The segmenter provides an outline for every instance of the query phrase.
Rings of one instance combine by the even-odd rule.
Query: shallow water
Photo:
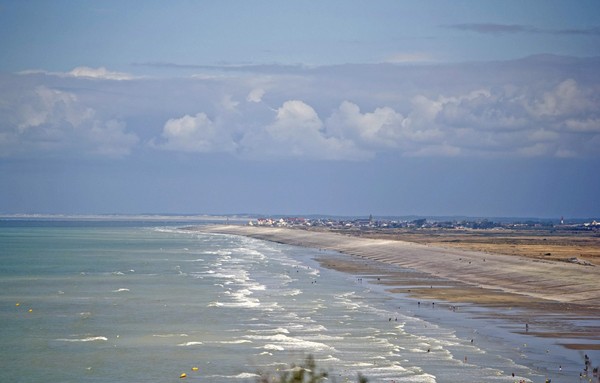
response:
[[[542,383],[549,376],[553,382],[572,382],[584,366],[582,353],[566,350],[549,340],[515,334],[512,323],[496,319],[475,319],[473,313],[457,313],[427,305],[416,306],[414,300],[385,292],[381,286],[358,282],[354,276],[319,267],[314,258],[326,254],[317,250],[294,247],[234,236],[198,233],[169,227],[91,225],[81,224],[67,226],[4,226],[0,228],[0,364],[0,381],[29,382],[159,382],[178,381],[181,373],[186,373],[189,379],[214,382],[253,382],[257,371],[276,371],[312,353],[321,367],[330,370],[338,382],[355,381],[359,371],[373,382],[511,382],[520,379]],[[600,361],[600,355],[589,353],[593,360]]]

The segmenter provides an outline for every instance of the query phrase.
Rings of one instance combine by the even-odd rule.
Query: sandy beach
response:
[[[561,344],[569,348],[585,350],[600,350],[600,282],[600,271],[597,266],[590,266],[537,258],[435,246],[392,239],[367,238],[324,231],[320,232],[282,228],[220,225],[201,227],[202,231],[214,233],[233,234],[292,245],[336,251],[351,256],[331,258],[325,256],[318,260],[324,266],[367,278],[386,287],[387,291],[405,294],[429,302],[436,302],[452,307],[463,304],[469,304],[497,308],[488,314],[523,323],[530,323],[532,327],[523,330],[533,335],[563,339]],[[398,266],[408,271],[387,271],[386,265]],[[535,327],[535,323],[547,325]]]

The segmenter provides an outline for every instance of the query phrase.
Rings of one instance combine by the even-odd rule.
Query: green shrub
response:
[[[282,371],[276,376],[271,373],[260,373],[258,378],[256,380],[257,383],[320,383],[327,379],[329,374],[325,371],[317,368],[313,355],[308,355],[303,363],[299,365],[292,364],[290,368]],[[367,383],[368,379],[358,373],[358,383]]]

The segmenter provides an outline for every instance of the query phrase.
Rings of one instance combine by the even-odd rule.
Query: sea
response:
[[[234,235],[209,234],[186,228],[186,222],[164,222],[24,220],[0,220],[0,382],[180,382],[184,379],[199,382],[256,382],[261,375],[277,376],[313,357],[318,370],[326,371],[330,382],[357,382],[359,372],[371,382],[547,382],[587,382],[592,377],[579,377],[584,365],[584,352],[565,349],[552,339],[538,338],[515,331],[517,324],[476,314],[477,310],[456,312],[396,293],[390,293],[367,276],[361,277],[321,267],[316,258],[348,256],[320,250],[285,245]],[[600,354],[587,352],[598,363]]]

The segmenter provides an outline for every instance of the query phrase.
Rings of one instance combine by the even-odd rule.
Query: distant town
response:
[[[350,218],[346,219],[290,217],[264,218],[259,218],[248,221],[248,225],[253,226],[286,227],[308,228],[315,227],[328,228],[341,230],[346,229],[441,229],[464,230],[547,230],[551,229],[563,231],[589,231],[600,232],[600,221],[594,220],[587,222],[567,222],[562,218],[557,223],[550,220],[535,220],[495,221],[487,219],[475,219],[441,220],[423,218],[411,219],[378,219],[370,216],[366,218]]]

